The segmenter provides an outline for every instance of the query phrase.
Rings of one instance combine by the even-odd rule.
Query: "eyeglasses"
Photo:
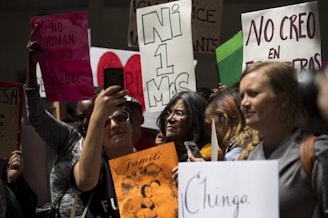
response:
[[[183,117],[184,116],[185,116],[189,115],[180,110],[176,110],[174,111],[167,111],[163,114],[163,118],[166,119],[167,119],[173,114],[172,118],[177,119],[179,119]]]
[[[105,123],[105,128],[109,123],[110,125],[111,120],[115,121],[117,124],[120,123],[126,122],[129,121],[130,117],[129,113],[123,110],[118,110],[120,111],[116,111],[110,116],[109,116]]]

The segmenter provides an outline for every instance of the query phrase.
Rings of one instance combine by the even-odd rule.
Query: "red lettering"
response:
[[[283,32],[285,21],[289,18],[286,16],[282,19],[280,29],[280,37],[282,40],[286,40],[287,38],[288,37],[283,35],[285,34]]]
[[[300,13],[299,16],[299,38],[304,38],[307,36],[304,34],[302,34],[302,24],[304,23],[304,19],[303,21],[302,16],[306,15],[306,13],[304,12],[302,13]]]
[[[248,45],[252,30],[252,26],[253,27],[255,35],[257,42],[258,45],[260,45],[261,41],[262,30],[263,20],[264,17],[262,16],[261,15],[260,26],[259,30],[257,29],[256,24],[254,20],[251,21],[251,25],[250,26],[248,37],[247,36],[246,46]]]
[[[308,36],[310,39],[314,38],[315,34],[315,18],[313,13],[311,11],[308,16],[307,23],[307,32]],[[312,31],[311,32],[311,27],[313,27]],[[312,20],[312,24],[311,22]]]
[[[272,20],[270,18],[266,23],[264,31],[264,36],[266,41],[269,42],[271,41],[274,35],[274,25]],[[268,37],[268,31],[269,33],[268,28],[270,23],[271,25],[271,35],[272,36]]]
[[[281,21],[280,26],[280,39],[285,41],[288,37],[290,39],[294,39],[298,42],[300,38],[305,38],[307,37],[311,39],[314,38],[315,34],[315,23],[316,25],[314,14],[310,11],[308,15],[304,12],[297,14],[296,16],[295,14],[290,17],[285,16]],[[289,22],[285,21],[289,20]],[[285,31],[288,30],[289,28],[289,31]]]
[[[297,16],[295,15],[293,15],[289,18],[290,22],[290,39],[294,38],[293,37],[293,30],[294,30],[296,37],[296,41],[298,41],[298,36],[297,25],[296,27],[295,22],[297,18]]]
[[[296,68],[300,70],[308,70],[310,71],[319,70],[321,66],[321,55],[318,53],[317,53],[313,55],[315,56],[308,58],[310,59],[302,58],[297,58],[292,60],[292,65]]]

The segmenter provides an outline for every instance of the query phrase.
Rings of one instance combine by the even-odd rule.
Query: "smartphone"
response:
[[[185,141],[184,144],[188,152],[189,150],[193,156],[196,157],[201,157],[199,148],[198,147],[196,143],[192,141]]]
[[[108,88],[110,86],[116,85],[120,85],[121,87],[120,91],[124,89],[124,75],[123,68],[104,68],[104,89]]]

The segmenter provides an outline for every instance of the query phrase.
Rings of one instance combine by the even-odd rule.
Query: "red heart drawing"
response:
[[[99,60],[97,70],[97,77],[99,86],[103,86],[103,69],[108,67],[117,68],[121,68],[123,67],[124,71],[124,88],[128,91],[128,95],[137,99],[141,103],[143,112],[145,110],[145,106],[143,93],[142,82],[142,78],[141,67],[140,56],[139,54],[135,54],[130,57],[124,67],[123,66],[120,59],[114,52],[109,51],[104,53]]]

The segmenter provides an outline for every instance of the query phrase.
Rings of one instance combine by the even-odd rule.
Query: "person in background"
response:
[[[196,91],[198,93],[206,99],[208,99],[211,93],[211,90],[209,88],[201,87],[202,88],[197,88]]]
[[[165,142],[165,137],[161,131],[157,131],[159,132],[156,134],[155,141],[156,146],[157,145],[164,144]]]
[[[7,201],[6,197],[5,188],[6,188],[1,179],[0,181],[0,217],[6,217],[7,209]]]
[[[7,162],[0,161],[0,173],[2,186],[2,190],[5,197],[6,206],[5,207],[6,215],[0,217],[34,217],[37,204],[37,196],[25,180],[22,175],[24,168],[23,159],[21,150],[14,150],[11,155]]]
[[[322,78],[320,82],[319,83],[319,94],[317,98],[317,104],[319,109],[322,116],[325,120],[326,123],[328,123],[328,66],[325,66],[322,70],[322,74],[323,74],[321,78]]]
[[[222,152],[221,160],[228,161],[234,161],[238,159],[242,151],[246,146],[248,144],[254,140],[258,142],[257,132],[248,127],[245,123],[244,116],[240,109],[240,99],[238,89],[234,88],[227,88],[217,92],[211,96],[211,99],[206,108],[205,113],[205,122],[211,125],[213,119],[214,120],[217,139],[220,148]]]
[[[90,116],[91,111],[93,104],[93,99],[91,98],[92,99],[84,100],[77,102],[76,111],[76,123],[75,121],[76,127],[83,137],[85,136],[88,125],[87,119],[86,118]]]
[[[188,155],[186,147],[185,142],[189,142],[195,144],[197,148],[198,152],[196,150],[197,157],[201,157],[199,151],[205,144],[209,142],[209,136],[205,126],[204,117],[204,112],[207,102],[205,98],[196,92],[190,91],[183,91],[176,94],[168,103],[160,114],[157,120],[157,124],[165,138],[165,143],[170,142],[174,142],[178,157],[179,162],[187,161]]]
[[[248,160],[278,160],[279,180],[279,200],[280,218],[287,218],[296,217],[301,218],[328,217],[328,135],[319,135],[314,142],[314,146],[315,162],[313,167],[312,180],[312,187],[307,180],[307,176],[302,167],[300,156],[300,144],[303,137],[309,133],[299,128],[296,124],[299,117],[301,106],[298,90],[298,83],[296,75],[296,71],[290,64],[282,62],[257,62],[246,68],[241,77],[240,82],[241,109],[245,118],[246,124],[258,131],[262,138],[262,140],[249,155]]]
[[[26,81],[24,86],[26,99],[26,104],[27,114],[29,121],[41,138],[56,152],[57,156],[50,173],[50,191],[51,195],[52,211],[62,217],[70,217],[71,211],[75,198],[75,193],[70,188],[69,177],[70,179],[70,173],[73,168],[73,164],[78,160],[81,150],[83,139],[86,129],[82,129],[81,133],[79,132],[73,127],[62,121],[58,120],[43,107],[39,91],[39,86],[37,82],[36,71],[37,59],[36,57],[38,52],[42,52],[43,48],[34,39],[38,26],[36,26],[31,32],[29,40],[27,44],[28,58]],[[79,199],[76,209],[76,215],[81,215],[83,211],[83,204]],[[83,123],[86,124],[83,128],[87,128],[87,123]],[[83,122],[84,118],[80,120]]]
[[[147,139],[143,134],[142,124],[144,123],[144,118],[142,110],[142,107],[138,100],[130,96],[125,96],[126,100],[126,105],[129,109],[130,113],[134,120],[133,126],[134,124],[133,131],[133,144],[137,151],[140,151],[145,149],[150,148],[156,145],[155,143]]]
[[[89,123],[82,149],[80,159],[76,161],[71,176],[70,182],[75,191],[86,205],[89,199],[91,203],[88,209],[87,217],[120,217],[113,183],[108,160],[129,154],[135,151],[133,144],[133,117],[128,113],[129,107],[121,105],[127,101],[124,97],[127,93],[126,89],[119,91],[120,86],[111,86],[106,89],[101,91],[96,98],[94,102],[94,106],[88,122]]]

